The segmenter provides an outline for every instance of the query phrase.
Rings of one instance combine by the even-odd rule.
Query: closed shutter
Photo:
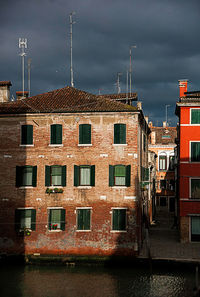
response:
[[[114,127],[114,144],[126,144],[126,124],[115,124]]]
[[[91,186],[95,186],[95,165],[92,165],[91,168],[91,176],[90,174],[91,180],[90,186],[91,184]]]
[[[83,209],[78,209],[77,212],[77,226],[78,230],[83,230]]]
[[[21,210],[17,209],[15,211],[15,230],[18,231],[20,230],[20,224],[21,214]]]
[[[35,187],[37,186],[37,166],[33,166],[32,169],[32,186]]]
[[[56,144],[56,125],[51,125],[51,144]]]
[[[84,222],[83,226],[83,229],[86,230],[90,230],[90,218],[91,210],[89,209],[84,209],[83,212],[84,216],[83,214],[83,224]]]
[[[89,124],[83,124],[79,125],[79,144],[91,144],[91,125]]]
[[[33,126],[31,125],[22,125],[21,128],[21,144],[28,145],[34,144],[33,143]]]
[[[192,109],[191,112],[191,124],[200,124],[200,109]]]
[[[122,144],[126,144],[126,124],[120,124],[120,143]]]
[[[74,186],[79,186],[79,185],[80,177],[79,179],[80,175],[80,167],[75,165],[74,166]]]
[[[126,230],[126,209],[120,209],[119,212],[119,230]]]
[[[109,166],[109,185],[110,187],[114,186],[114,166],[110,165]]]
[[[62,125],[58,124],[54,126],[56,126],[56,144],[62,144]]]
[[[64,231],[65,229],[65,209],[61,209],[61,230]]]
[[[114,144],[119,144],[120,142],[120,125],[118,124],[114,124]]]
[[[118,226],[119,228],[118,223],[118,214],[119,210],[115,209],[114,209],[112,213],[112,230],[118,230]]]
[[[52,212],[50,208],[48,211],[48,229],[51,230],[51,212]]]
[[[48,186],[46,187],[50,186],[51,180],[50,182],[50,178],[51,166],[47,166],[46,164],[45,169],[45,186]]]
[[[126,168],[126,186],[129,187],[130,187],[131,183],[131,165],[127,165]]]
[[[36,211],[37,210],[33,209],[31,211],[31,230],[34,231],[36,230]]]
[[[22,167],[20,166],[16,166],[16,187],[20,187],[22,183]]]
[[[62,166],[62,185],[63,187],[66,186],[66,165]]]

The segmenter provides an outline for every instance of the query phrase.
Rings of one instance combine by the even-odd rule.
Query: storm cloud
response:
[[[11,92],[15,97],[15,92],[22,89],[20,49],[18,47],[18,38],[28,38],[28,44],[26,62],[26,79],[27,77],[27,59],[31,57],[31,94],[34,95],[70,85],[70,39],[69,14],[74,11],[73,19],[75,23],[73,27],[73,58],[74,84],[76,88],[93,93],[116,93],[117,72],[121,72],[120,83],[122,92],[126,92],[126,74],[129,67],[129,49],[131,45],[138,45],[132,51],[133,84],[132,90],[137,92],[139,98],[143,103],[144,112],[155,125],[160,125],[165,118],[165,105],[169,103],[168,114],[171,125],[175,125],[177,120],[174,114],[175,104],[178,99],[178,79],[188,79],[188,90],[200,90],[200,72],[199,68],[200,62],[200,43],[199,34],[200,4],[199,0],[86,0],[8,0],[1,1],[0,14],[1,25],[0,30],[0,80],[11,80],[12,84]]]

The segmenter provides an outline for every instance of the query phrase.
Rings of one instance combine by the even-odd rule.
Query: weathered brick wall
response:
[[[187,217],[180,217],[180,239],[182,243],[185,243],[190,241],[189,236],[189,219],[191,218]]]
[[[138,115],[131,113],[92,113],[94,114],[55,115],[57,114],[18,116],[0,118],[0,157],[1,161],[0,180],[0,222],[1,226],[0,237],[0,245],[1,251],[19,253],[36,253],[87,254],[111,254],[115,253],[134,254],[134,246],[141,234],[140,217],[136,214],[141,213],[140,196],[138,186]],[[67,165],[67,185],[63,189],[63,193],[46,195],[45,178],[45,165]],[[22,238],[15,232],[14,223],[14,215],[15,209],[20,207],[32,207],[36,209],[36,230],[28,237]],[[109,165],[118,165],[116,164],[131,165],[131,187],[114,188],[109,187]],[[37,165],[37,188],[26,188],[15,188],[16,166]],[[85,189],[74,187],[74,165],[95,165],[95,187]],[[54,232],[48,230],[47,207],[63,207],[66,211],[66,231]],[[127,207],[127,232],[111,232],[111,213],[112,207]],[[76,207],[92,207],[91,224],[91,232],[76,232]],[[113,146],[114,123],[125,123],[127,127],[127,145]],[[92,124],[92,146],[78,146],[79,138],[78,129],[80,124]],[[63,124],[63,146],[50,146],[50,124]],[[25,147],[20,145],[20,133],[22,124],[33,124],[33,146]],[[142,156],[141,162],[147,162],[147,153]]]

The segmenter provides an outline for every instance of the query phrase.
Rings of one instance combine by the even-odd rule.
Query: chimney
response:
[[[11,82],[9,81],[0,81],[0,101],[1,103],[5,102],[9,102],[10,94],[10,86],[12,86]]]
[[[167,122],[165,121],[163,121],[163,128],[166,128],[167,126]]]
[[[154,130],[152,133],[151,131],[151,144],[155,144],[156,142],[156,134]]]
[[[23,91],[17,91],[16,94],[16,99],[19,100],[24,98],[28,98],[29,91],[28,93],[28,91],[24,91],[24,97],[23,95]]]
[[[143,117],[145,118],[147,125],[149,120],[148,116]]]
[[[142,102],[141,101],[137,101],[137,108],[140,110],[142,110]]]
[[[188,80],[186,79],[184,80],[179,80],[179,97],[182,97],[187,96],[183,93],[187,92],[187,86]]]

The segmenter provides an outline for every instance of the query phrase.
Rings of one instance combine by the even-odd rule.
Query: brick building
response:
[[[170,213],[177,215],[177,205],[175,197],[175,183],[174,152],[175,146],[176,148],[175,140],[177,136],[177,131],[176,127],[168,127],[164,121],[162,127],[154,127],[150,121],[149,125],[151,132],[149,139],[149,150],[155,153],[157,157],[156,160],[156,178],[155,182],[156,194],[155,201],[152,201],[153,217],[155,217],[156,212],[163,212],[167,214]]]
[[[180,225],[180,238],[182,242],[200,242],[200,91],[191,92],[187,92],[187,80],[181,80],[179,83],[180,94],[179,101],[176,105],[176,114],[179,119],[178,144],[178,189],[179,203]]]
[[[31,254],[35,253],[46,254],[85,255],[136,255],[142,243],[142,218],[145,211],[147,193],[140,190],[141,174],[141,167],[148,168],[148,146],[147,139],[149,131],[141,109],[106,99],[69,87],[63,88],[29,98],[19,98],[14,102],[9,102],[8,96],[2,96],[0,106],[0,156],[1,160],[0,183],[0,252],[15,254]],[[0,86],[7,87],[7,95],[11,82],[1,82]]]

